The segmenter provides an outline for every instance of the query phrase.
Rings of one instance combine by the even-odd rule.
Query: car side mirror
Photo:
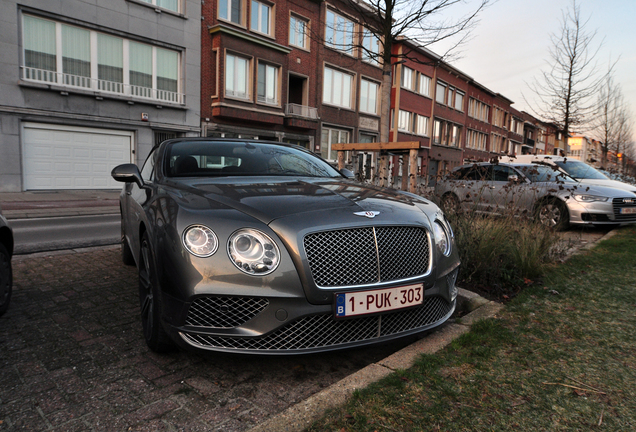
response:
[[[111,175],[113,179],[119,182],[130,183],[136,183],[141,189],[144,185],[144,182],[141,176],[138,166],[134,164],[123,164],[117,166],[111,171]]]
[[[344,168],[340,170],[340,173],[349,179],[354,179],[355,177],[354,173],[351,171],[345,168]]]
[[[508,176],[508,181],[514,183],[519,183],[520,181],[519,176],[513,174]]]

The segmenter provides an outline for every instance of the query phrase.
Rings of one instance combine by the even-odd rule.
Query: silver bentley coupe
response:
[[[134,163],[114,167],[112,177],[125,183],[121,195],[122,260],[138,268],[141,315],[145,340],[151,350],[162,353],[176,347],[225,352],[267,354],[299,354],[346,348],[385,341],[429,330],[444,323],[455,310],[457,291],[455,284],[460,265],[451,228],[438,206],[418,195],[356,183],[319,157],[300,147],[275,142],[197,138],[184,138],[165,141],[152,150],[140,171]]]

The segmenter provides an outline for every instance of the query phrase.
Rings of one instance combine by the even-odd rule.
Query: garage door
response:
[[[25,123],[23,129],[23,162],[25,190],[66,189],[119,189],[121,184],[114,181],[110,175],[112,168],[119,164],[131,162],[131,158],[134,132],[103,129],[55,126],[35,123]]]

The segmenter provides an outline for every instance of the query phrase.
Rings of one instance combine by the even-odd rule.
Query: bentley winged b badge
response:
[[[381,213],[378,211],[363,211],[361,212],[355,212],[354,214],[358,216],[361,216],[369,218],[373,218]]]

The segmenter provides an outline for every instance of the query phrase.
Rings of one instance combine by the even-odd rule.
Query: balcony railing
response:
[[[318,112],[317,108],[310,107],[297,104],[286,104],[285,109],[285,114],[288,115],[301,117],[311,119],[318,119]]]
[[[183,104],[185,103],[185,95],[180,93],[121,83],[58,72],[26,67],[22,67],[22,79],[28,81],[50,84],[56,84],[62,87],[67,87],[70,89],[91,90],[98,93],[128,96],[138,99]]]

